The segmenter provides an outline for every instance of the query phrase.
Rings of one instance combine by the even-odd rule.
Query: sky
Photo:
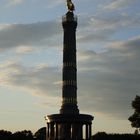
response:
[[[62,84],[61,80],[62,74],[63,29],[61,24],[62,16],[67,12],[66,1],[64,0],[0,0],[0,129],[12,131],[22,130],[26,129],[35,132],[40,128],[46,126],[44,116],[52,114],[59,113],[61,104]],[[128,117],[132,115],[134,110],[132,109],[131,104],[136,95],[140,95],[140,62],[139,64],[140,56],[140,0],[72,0],[76,8],[75,13],[78,17],[77,40],[77,53],[78,75],[78,105],[81,113],[90,114],[94,116],[93,127],[93,134],[103,131],[109,133],[133,133],[135,129],[131,128],[131,124],[128,120]]]

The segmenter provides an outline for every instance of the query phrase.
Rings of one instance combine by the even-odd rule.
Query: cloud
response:
[[[127,6],[130,6],[135,3],[139,1],[137,0],[116,0],[118,1],[115,0],[114,1],[104,7],[105,10],[117,10],[123,8]]]
[[[11,25],[7,24],[0,24],[0,31],[3,30],[9,26]]]
[[[139,54],[140,52],[139,43],[140,45],[140,36],[135,36],[137,37],[134,37],[125,42],[121,41],[112,43],[106,47],[109,48],[110,50],[114,50],[118,53],[115,54],[118,56],[127,56],[131,58],[134,58],[139,56],[135,54]]]
[[[0,35],[0,50],[4,50],[17,47],[20,46],[46,46],[47,43],[47,46],[52,45],[50,46],[54,45],[54,42],[56,42],[56,36],[59,34],[60,30],[59,23],[55,21],[50,21],[48,22],[41,22],[30,24],[19,24],[3,25],[1,26]]]
[[[84,53],[79,54],[82,55],[87,59],[82,59],[78,61],[79,65],[79,71],[78,75],[79,79],[79,92],[78,92],[80,97],[79,99],[80,105],[84,111],[89,110],[93,112],[102,112],[107,115],[113,117],[127,119],[131,111],[131,101],[140,90],[139,84],[140,80],[139,72],[140,70],[140,63],[139,65],[140,53],[139,45],[140,38],[138,35],[137,37],[130,39],[127,41],[120,42],[116,42],[112,43],[110,47],[107,46],[107,51],[103,53],[93,53],[93,51],[89,51]],[[86,99],[87,102],[83,104],[83,103]]]
[[[106,52],[101,53],[97,53],[92,50],[78,52],[78,95],[79,107],[81,111],[88,112],[101,112],[111,117],[111,118],[124,119],[128,118],[131,111],[131,101],[140,90],[139,84],[140,82],[140,75],[139,77],[140,66],[139,62],[140,56],[140,52],[139,45],[140,37],[138,36],[133,38],[126,41],[119,42],[115,42],[106,46]],[[0,72],[1,76],[0,77],[1,85],[9,86],[19,88],[27,91],[35,95],[48,96],[46,97],[53,98],[60,97],[61,93],[61,67],[52,67],[47,65],[46,63],[44,64],[37,65],[33,67],[28,67],[23,65],[19,62],[15,61],[11,62],[12,61],[7,61],[0,64]],[[50,104],[47,102],[48,106]]]
[[[135,31],[131,31],[135,29],[139,30],[140,18],[140,16],[136,14],[130,15],[125,14],[121,13],[115,13],[115,15],[109,15],[108,13],[108,16],[97,15],[84,18],[85,19],[80,19],[79,24],[79,28],[81,29],[78,29],[77,38],[78,43],[89,43],[91,42],[92,44],[97,43],[110,42],[114,41],[113,36],[118,33],[124,31],[123,33],[130,32],[128,31],[133,32]]]
[[[103,17],[99,17],[91,18],[90,23],[91,26],[95,28],[94,29],[98,30],[101,29],[117,29],[121,27],[131,27],[138,26],[138,25],[140,22],[140,17],[136,15],[135,15],[132,17],[128,15],[118,14],[115,15],[117,16]]]
[[[20,4],[26,0],[8,0],[7,2],[7,6],[12,6]]]
[[[54,8],[59,5],[65,2],[63,1],[65,0],[56,0],[58,1],[52,0],[54,1],[49,1],[48,5],[46,6],[49,8]]]
[[[16,48],[16,53],[19,54],[25,54],[35,51],[35,48],[28,46],[20,46]]]
[[[100,30],[96,31],[90,32],[86,34],[82,33],[84,34],[80,33],[78,39],[77,37],[77,42],[80,43],[93,43],[91,42],[98,43],[111,41],[110,37],[111,39],[111,36],[116,32],[113,30],[109,29],[105,30],[107,29],[103,30],[98,31]],[[85,32],[87,31],[82,31]]]
[[[56,67],[50,67],[45,64],[41,64],[35,67],[26,67],[22,65],[18,62],[14,61],[7,61],[2,63],[1,64],[0,68],[1,78],[0,76],[1,85],[14,87],[22,89],[28,91],[33,94],[38,95],[50,96],[54,97],[59,96],[58,91],[57,87],[60,85],[56,84],[60,79],[59,69]],[[53,88],[53,92],[52,90]]]
[[[137,13],[132,15],[120,13],[110,13],[108,15],[101,13],[98,15],[95,14],[89,17],[80,17],[77,35],[77,39],[78,43],[86,43],[86,46],[84,50],[78,51],[78,95],[79,107],[82,111],[89,112],[102,112],[107,115],[115,118],[127,118],[131,109],[131,101],[140,89],[139,87],[140,79],[139,75],[140,67],[139,61],[140,57],[139,43],[140,45],[140,37],[138,36],[131,38],[125,41],[118,41],[123,39],[122,36],[116,36],[116,34],[123,31],[124,34],[129,31],[135,29],[139,30],[140,17]],[[1,85],[14,87],[22,89],[34,94],[44,96],[48,96],[53,99],[61,95],[61,67],[52,67],[45,64],[42,64],[34,66],[26,66],[19,62],[3,61],[0,65],[0,79]],[[0,25],[0,48],[1,52],[14,48],[18,54],[30,53],[35,50],[35,47],[45,47],[46,49],[53,46],[58,47],[61,40],[63,34],[61,24],[57,21],[51,21],[47,22],[41,22],[29,24],[18,24]],[[132,4],[133,0],[127,1],[117,0],[119,1],[114,1],[106,7],[107,9],[114,10],[118,8]],[[89,44],[93,46],[97,43],[97,47],[102,42],[105,51],[98,53],[88,48]]]
[[[37,47],[46,46],[44,47],[60,46],[62,42],[57,43],[59,42],[56,40],[62,40],[62,35],[63,35],[61,23],[58,21],[52,20],[54,21],[40,22],[29,24],[1,24],[0,27],[0,51],[1,51],[21,46],[29,46],[34,47],[39,46]],[[77,42],[80,43],[88,43],[93,42],[93,41],[97,43],[104,42],[108,42],[112,41],[112,36],[121,30],[127,29],[128,30],[139,27],[140,21],[140,16],[135,14],[133,17],[130,15],[121,14],[117,14],[114,16],[96,16],[84,17],[77,22],[79,23],[77,35]]]

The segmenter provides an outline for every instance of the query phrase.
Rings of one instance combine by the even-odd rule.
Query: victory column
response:
[[[67,0],[67,3],[68,11],[62,18],[62,24],[64,32],[63,45],[63,74],[62,81],[63,79],[62,94],[62,105],[60,110],[60,114],[55,114],[49,115],[46,117],[47,125],[46,140],[83,140],[84,136],[84,130],[85,132],[85,140],[91,140],[92,131],[92,124],[93,116],[85,114],[80,114],[79,111],[77,104],[77,71],[76,50],[76,36],[77,20],[77,16],[75,16],[73,12],[75,9],[74,5],[71,0]],[[85,129],[82,128],[85,127]]]

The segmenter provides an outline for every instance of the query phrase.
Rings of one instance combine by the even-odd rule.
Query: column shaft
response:
[[[56,128],[55,133],[55,139],[58,140],[58,124],[56,122],[55,128],[56,126],[55,130]]]
[[[89,128],[89,140],[91,140],[92,132],[92,128],[90,123]]]
[[[89,128],[87,123],[86,125],[86,140],[90,139],[89,138]]]
[[[77,105],[77,69],[76,52],[76,36],[77,20],[75,20],[75,15],[71,12],[67,12],[63,21],[62,20],[62,24],[64,31],[63,49],[63,79],[62,77],[63,82],[62,99],[63,100],[62,105],[60,112],[62,114],[79,114],[79,111]]]

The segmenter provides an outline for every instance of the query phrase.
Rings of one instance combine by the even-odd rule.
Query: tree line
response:
[[[136,134],[108,134],[104,132],[100,132],[96,133],[96,134],[92,136],[92,140],[140,140],[140,135]]]
[[[19,131],[18,131],[14,133],[13,133],[9,131],[4,130],[0,130],[0,140],[46,140],[46,128],[44,127],[40,129],[34,134],[29,130]],[[92,136],[92,140],[140,140],[140,135],[136,134],[108,134],[104,132],[100,132],[96,133],[96,134]]]
[[[11,132],[6,130],[0,130],[0,140],[46,140],[46,128],[44,127],[40,129],[34,134],[29,130],[18,131],[14,133]]]

